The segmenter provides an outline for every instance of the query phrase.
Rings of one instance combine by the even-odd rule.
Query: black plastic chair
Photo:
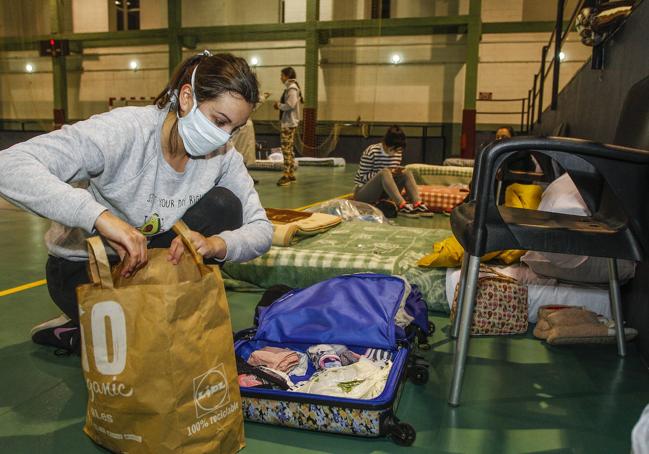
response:
[[[451,215],[451,226],[454,234],[465,250],[461,273],[458,300],[458,315],[452,334],[457,340],[449,404],[459,405],[463,375],[467,352],[481,256],[492,251],[507,249],[531,250],[604,257],[609,258],[609,292],[616,329],[618,352],[622,357],[626,354],[616,259],[643,260],[649,256],[649,211],[645,198],[649,191],[649,151],[602,144],[577,139],[557,138],[529,138],[497,141],[483,151],[475,167],[471,193],[465,203],[455,208]],[[496,173],[508,156],[522,151],[532,151],[545,155],[559,163],[570,175],[591,212],[591,216],[576,216],[500,206],[496,202]]]

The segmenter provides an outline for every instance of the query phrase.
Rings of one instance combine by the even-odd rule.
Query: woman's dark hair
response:
[[[396,125],[391,125],[388,129],[384,137],[383,141],[386,146],[390,148],[405,148],[406,144],[406,135],[400,127]]]
[[[501,129],[503,129],[507,130],[510,134],[511,137],[514,137],[515,133],[514,134],[514,129],[510,126],[499,126],[501,127],[497,128],[496,132]]]
[[[296,72],[293,67],[286,67],[281,70],[281,73],[289,79],[296,79]]]
[[[296,80],[295,80],[297,76],[295,71],[293,67],[286,67],[281,70],[281,74],[282,74],[290,80],[293,80],[297,86],[299,90],[300,100],[302,103],[304,102],[303,97],[301,92],[301,88]]]
[[[226,53],[212,55],[207,51],[191,57],[182,62],[176,69],[169,82],[156,98],[154,104],[160,109],[164,109],[171,102],[171,110],[179,110],[178,98],[180,89],[183,85],[191,83],[192,72],[196,69],[194,84],[196,100],[200,102],[217,98],[225,93],[237,94],[250,104],[254,106],[259,100],[259,88],[256,75],[250,68],[245,59]],[[170,137],[170,153],[175,155],[178,141],[177,118],[172,126]]]

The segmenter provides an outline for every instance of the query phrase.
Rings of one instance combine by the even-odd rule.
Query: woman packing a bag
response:
[[[54,221],[45,238],[49,253],[46,274],[49,294],[64,314],[34,327],[31,333],[33,342],[79,352],[78,308],[75,287],[88,282],[85,238],[99,233],[104,239],[124,263],[122,275],[128,277],[147,264],[147,247],[169,248],[168,260],[177,265],[184,250],[182,242],[169,231],[180,218],[189,226],[191,242],[204,259],[216,261],[245,261],[265,253],[271,246],[272,228],[266,216],[240,154],[225,147],[229,139],[247,120],[259,98],[258,81],[245,60],[229,54],[211,54],[206,51],[183,61],[152,106],[118,108],[16,145],[0,153],[0,195],[31,212]]]

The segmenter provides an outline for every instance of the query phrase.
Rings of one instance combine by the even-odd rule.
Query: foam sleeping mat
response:
[[[317,158],[309,157],[300,157],[295,159],[297,160],[301,166],[310,166],[333,167],[345,167],[346,163],[345,159],[341,157]]]
[[[432,244],[450,235],[449,230],[403,227],[359,221],[348,221],[322,234],[305,239],[290,247],[272,247],[270,251],[262,256],[242,264],[229,262],[224,265],[223,270],[227,288],[235,290],[266,288],[280,283],[295,288],[302,288],[341,274],[368,272],[401,275],[410,283],[418,286],[430,310],[448,312],[446,300],[446,268],[431,269],[417,267],[417,260],[430,250]]]
[[[507,266],[498,266],[490,265],[498,271],[515,279],[522,284],[527,285],[528,291],[528,315],[530,323],[536,323],[538,310],[543,305],[561,304],[580,307],[590,310],[607,318],[612,318],[610,308],[608,289],[602,286],[561,282],[555,279],[537,275],[525,265],[519,264]],[[448,269],[446,282],[447,304],[446,312],[450,311],[460,273],[459,269]]]
[[[247,165],[248,170],[260,170],[279,171],[283,171],[283,160],[272,160],[268,159],[266,160],[257,160],[254,162]],[[296,163],[296,167],[299,166],[299,163]]]
[[[449,185],[457,183],[468,184],[472,181],[473,167],[443,166],[439,165],[417,164],[408,164],[405,168],[411,171],[415,180],[418,185]]]

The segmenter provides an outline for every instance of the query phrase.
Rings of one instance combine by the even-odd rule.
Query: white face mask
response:
[[[226,144],[230,138],[230,134],[212,123],[198,107],[198,103],[196,98],[194,81],[197,67],[193,71],[191,78],[191,83],[193,102],[192,109],[183,117],[178,116],[178,131],[180,135],[187,153],[194,157],[198,157],[205,156],[216,150]]]

